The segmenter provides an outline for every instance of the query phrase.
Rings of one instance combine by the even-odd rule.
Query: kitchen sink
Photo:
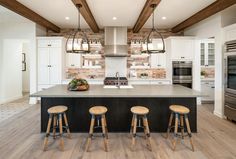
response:
[[[114,89],[115,88],[119,88],[117,86],[113,85],[106,85],[102,88],[113,88]]]
[[[106,88],[111,89],[116,89],[114,88],[118,89],[119,88],[115,85],[106,85],[102,88],[108,89]],[[121,84],[120,89],[130,89],[134,87],[131,85],[122,85]]]

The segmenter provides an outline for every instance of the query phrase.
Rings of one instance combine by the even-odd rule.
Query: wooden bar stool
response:
[[[189,136],[191,146],[193,151],[194,151],[194,146],[193,144],[191,131],[188,118],[188,115],[190,111],[188,108],[180,105],[172,105],[168,108],[171,110],[170,120],[169,118],[169,123],[167,131],[167,139],[172,128],[174,128],[174,135],[175,139],[173,141],[173,150],[175,150],[176,146],[176,142],[179,137],[180,139],[181,137],[183,140],[186,135],[184,135],[184,118],[185,120],[186,126],[187,128],[187,136]],[[174,117],[175,114],[175,124],[176,125],[172,126],[172,121]],[[181,132],[181,134],[178,134],[178,128],[180,128]]]
[[[93,135],[94,129],[97,128],[102,128],[102,134],[104,142],[104,148],[107,153],[108,151],[108,132],[106,119],[105,114],[107,112],[107,108],[103,106],[95,106],[89,109],[89,113],[92,115],[90,127],[88,141],[87,139],[86,149],[84,150],[89,151],[89,149]],[[95,120],[97,120],[97,126],[93,126],[95,125]],[[101,121],[101,127],[100,124],[100,119]]]
[[[52,126],[53,132],[53,137],[55,140],[58,135],[60,138],[60,149],[63,150],[64,150],[63,130],[63,128],[66,129],[68,138],[71,138],[70,132],[68,124],[68,122],[65,111],[66,112],[68,108],[65,106],[55,106],[48,109],[49,116],[48,127],[47,125],[46,135],[44,140],[43,149],[45,151],[47,147],[48,141],[48,137],[50,136],[51,124],[53,120],[53,128]],[[62,121],[62,115],[64,118],[65,126],[63,126]],[[59,134],[56,134],[56,129],[58,129],[59,127]]]
[[[132,134],[132,147],[133,151],[135,147],[135,142],[137,126],[138,128],[142,128],[144,129],[145,137],[147,141],[147,145],[149,150],[152,151],[150,135],[149,125],[148,123],[147,116],[145,116],[149,113],[149,109],[145,107],[141,106],[133,106],[131,109],[131,111],[133,114],[131,125],[130,133]],[[143,126],[141,126],[141,118],[143,122]]]

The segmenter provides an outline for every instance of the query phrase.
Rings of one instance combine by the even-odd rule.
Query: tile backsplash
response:
[[[93,64],[97,64],[101,65],[101,68],[94,69],[84,68],[65,68],[65,76],[68,80],[69,79],[76,77],[89,78],[104,78],[105,76],[105,61],[103,56],[101,59],[86,59],[88,60]],[[127,63],[127,77],[130,77],[131,72],[135,73],[137,79],[138,78],[144,78],[143,75],[149,75],[145,78],[166,78],[166,70],[164,69],[155,69],[151,68],[147,69],[130,69],[130,66],[135,63],[135,65],[142,65],[146,63],[149,63],[149,58],[143,59],[144,58],[136,59],[128,58]],[[141,29],[139,33],[134,33],[130,30],[128,30],[128,34],[127,43],[130,46],[128,52],[130,54],[138,52],[140,52],[141,47],[132,48],[130,44],[131,44],[131,41],[140,42],[138,41],[142,41],[147,37],[145,36],[149,33],[150,29],[144,29]],[[97,41],[102,44],[100,48],[92,47],[91,50],[92,52],[97,53],[104,54],[104,42],[105,38],[104,34],[104,30],[100,30],[99,33],[94,33],[89,29],[84,29],[84,30],[88,36],[91,42],[92,43]],[[66,38],[75,30],[71,29],[61,29],[60,33],[55,33],[50,31],[49,30],[47,35],[50,36],[63,36]],[[183,33],[173,33],[172,34],[170,30],[161,30],[162,34],[165,38],[169,36],[174,36],[183,35]],[[83,66],[86,60],[84,57],[82,61]]]
[[[88,79],[89,78],[104,78],[105,76],[105,69],[91,69],[75,68],[68,68],[66,71],[66,77],[67,79],[71,79],[77,77]]]

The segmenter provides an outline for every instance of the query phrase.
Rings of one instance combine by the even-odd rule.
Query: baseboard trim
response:
[[[214,114],[215,115],[221,118],[224,118],[224,115],[221,113],[215,111],[213,112]]]
[[[0,104],[5,104],[19,99],[23,97],[24,96],[21,95],[13,97],[3,100],[1,103],[0,101]]]

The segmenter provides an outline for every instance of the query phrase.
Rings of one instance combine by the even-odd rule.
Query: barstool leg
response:
[[[132,115],[134,116],[133,127],[132,140],[132,150],[134,150],[135,146],[136,130],[137,128],[137,115],[136,114]]]
[[[175,122],[174,135],[175,137],[173,143],[173,149],[174,151],[176,147],[176,143],[178,136],[177,137],[178,134],[178,115],[179,114],[175,113]]]
[[[59,124],[60,138],[60,148],[63,152],[64,148],[64,144],[63,135],[62,122],[62,114],[59,114]]]
[[[152,151],[151,141],[150,134],[149,126],[148,121],[146,115],[143,117],[143,121],[144,131],[146,135],[147,143],[149,150]]]
[[[88,151],[89,151],[89,149],[91,142],[93,134],[94,127],[95,121],[95,117],[96,116],[92,115],[90,126],[89,135],[86,146],[85,150]]]
[[[133,114],[131,122],[130,135],[132,136],[134,125],[134,116]]]
[[[108,152],[108,143],[106,130],[105,125],[105,119],[103,114],[101,119],[102,125],[102,130],[104,143],[104,147],[106,152]]]
[[[108,138],[108,133],[107,122],[106,117],[107,116],[103,115],[105,123],[106,136],[107,140]]]
[[[170,116],[168,125],[166,138],[168,139],[171,127],[173,119],[173,111]]]
[[[194,145],[193,144],[191,131],[188,118],[187,114],[185,114],[185,120],[188,133],[190,139],[190,143],[192,148],[192,151],[194,151]]]
[[[66,113],[63,113],[65,123],[66,127],[67,133],[68,138],[71,138],[71,136],[70,132],[67,118]]]
[[[56,136],[56,132],[57,120],[57,115],[55,115],[57,114],[53,115],[53,137],[55,140]]]
[[[53,115],[51,114],[50,113],[47,127],[46,134],[45,139],[44,140],[43,149],[45,152],[48,142],[48,138],[50,134],[50,129]]]
[[[183,140],[184,138],[184,116],[182,115],[180,115],[180,120],[181,132],[181,136]]]

